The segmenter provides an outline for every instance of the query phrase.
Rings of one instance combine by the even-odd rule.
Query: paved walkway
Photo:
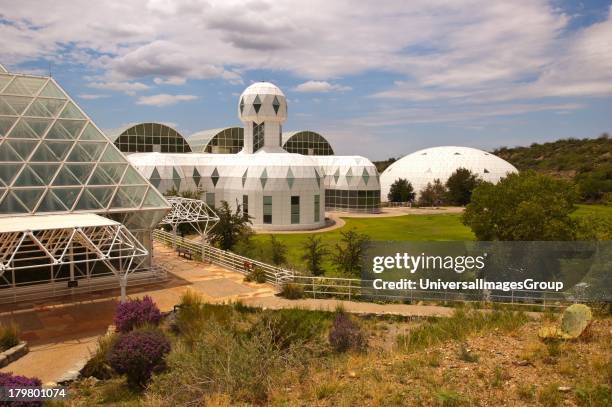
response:
[[[34,303],[27,304],[28,310],[24,306],[12,305],[18,310],[9,310],[5,304],[0,311],[0,323],[15,322],[21,327],[23,339],[27,340],[31,349],[29,354],[1,369],[23,375],[39,377],[45,383],[56,382],[70,371],[79,370],[96,347],[97,338],[106,332],[112,321],[114,310],[118,301],[118,289],[90,295],[90,300],[73,302],[74,298],[67,298],[43,305]],[[390,314],[408,316],[449,316],[452,312],[451,308],[432,306],[420,306],[400,304],[380,304],[322,299],[289,300],[275,296],[275,288],[266,284],[246,283],[242,274],[224,269],[219,266],[197,262],[178,257],[171,248],[155,244],[155,261],[167,268],[170,277],[168,282],[147,287],[135,287],[127,290],[130,297],[151,296],[162,311],[170,311],[186,290],[194,290],[202,295],[204,300],[211,303],[226,303],[240,301],[248,305],[269,309],[292,308],[296,307],[308,309],[333,310],[340,304],[349,312],[365,314]]]

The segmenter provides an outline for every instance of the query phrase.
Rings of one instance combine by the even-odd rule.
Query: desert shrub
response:
[[[11,373],[4,372],[0,372],[0,388],[18,388],[37,387],[41,387],[42,383],[40,379],[33,377],[29,378],[24,376],[14,375]],[[7,402],[0,403],[0,405],[4,406],[19,407],[34,407],[43,406],[43,402],[37,401],[25,401],[21,402],[10,402],[10,404]]]
[[[304,296],[304,292],[303,287],[297,284],[293,283],[285,283],[282,287],[282,289],[280,295],[288,299],[299,299],[303,297]]]
[[[264,270],[262,268],[258,267],[254,267],[245,277],[245,281],[250,282],[255,282],[259,284],[265,283],[266,281],[266,274]]]
[[[11,348],[19,344],[20,340],[19,338],[20,332],[19,328],[17,324],[13,322],[6,325],[0,325],[0,352]]]
[[[94,377],[101,380],[105,380],[111,378],[113,375],[113,370],[110,365],[107,357],[112,344],[115,338],[116,337],[109,334],[102,336],[98,339],[96,352],[92,353],[90,358],[81,371],[81,375],[85,377]]]
[[[599,384],[595,385],[591,383],[576,385],[575,394],[579,406],[596,407],[604,407],[612,405],[612,391],[611,387],[605,384]]]
[[[161,318],[161,314],[159,309],[153,301],[151,297],[146,296],[141,299],[130,299],[123,303],[118,304],[116,310],[114,318],[114,324],[118,332],[126,333],[138,327],[146,325],[158,325]]]
[[[558,384],[554,383],[549,383],[540,389],[538,395],[538,399],[539,403],[543,406],[550,407],[556,407],[561,405],[562,401],[562,396],[558,389]]]
[[[467,405],[468,404],[466,398],[460,394],[454,391],[450,390],[440,389],[442,390],[437,391],[435,395],[436,403],[437,406],[446,407],[451,407]]]
[[[524,401],[532,401],[535,397],[536,391],[536,387],[532,384],[523,383],[518,385],[516,391],[519,398]]]
[[[321,311],[313,311],[297,309],[285,309],[263,314],[258,323],[253,326],[252,330],[257,331],[262,329],[266,329],[270,332],[273,342],[283,349],[285,349],[292,345],[303,344],[307,342],[313,342],[320,338],[329,325],[330,313]]]
[[[161,371],[165,367],[164,358],[166,354],[170,351],[170,344],[168,340],[161,331],[152,329],[140,329],[128,333],[122,334],[114,341],[108,353],[108,361],[110,365],[117,373],[126,375],[129,385],[134,388],[142,388],[146,385],[150,378],[152,373]]]
[[[275,343],[272,333],[264,326],[248,333],[232,332],[209,318],[193,336],[194,344],[188,344],[180,337],[167,359],[169,369],[164,373],[154,376],[148,390],[149,395],[168,405],[197,404],[216,394],[227,394],[233,403],[239,404],[248,403],[266,403],[269,389],[278,384],[280,379],[289,373],[294,374],[301,369],[304,358],[300,359],[302,350],[292,346],[284,350]]]
[[[348,350],[361,350],[365,348],[366,344],[366,339],[359,325],[353,321],[349,314],[341,310],[342,311],[337,311],[329,333],[329,342],[333,349],[338,352],[344,352]]]

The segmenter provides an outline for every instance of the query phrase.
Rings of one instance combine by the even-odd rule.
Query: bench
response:
[[[176,251],[177,252],[179,257],[183,257],[186,259],[192,260],[192,254],[190,250],[183,248],[177,248]]]

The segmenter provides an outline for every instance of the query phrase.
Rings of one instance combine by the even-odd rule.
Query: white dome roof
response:
[[[486,181],[495,183],[508,174],[518,172],[514,166],[502,159],[488,152],[468,147],[443,146],[420,150],[405,156],[389,166],[380,176],[381,192],[381,200],[386,201],[390,186],[399,178],[407,179],[412,185],[417,195],[428,183],[438,179],[443,183],[459,168],[466,168]]]
[[[269,82],[256,82],[245,89],[241,95],[238,102],[238,113],[239,119],[243,122],[247,122],[251,121],[259,124],[265,121],[283,123],[287,117],[287,105],[286,98],[282,91],[275,85]]]

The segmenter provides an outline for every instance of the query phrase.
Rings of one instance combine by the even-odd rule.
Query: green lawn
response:
[[[342,228],[327,232],[317,234],[327,246],[329,250],[333,250],[334,246],[341,238],[341,232],[354,228],[359,232],[369,235],[371,240],[384,241],[417,241],[430,240],[434,241],[453,240],[473,240],[474,236],[470,229],[461,223],[460,214],[435,214],[433,215],[408,215],[397,217],[365,218],[344,218],[346,225]],[[303,269],[302,262],[300,258],[303,252],[302,248],[305,240],[312,233],[301,233],[299,234],[275,234],[276,238],[285,244],[288,248],[287,257],[290,267],[297,269]],[[606,217],[612,217],[612,205],[587,205],[581,204],[573,216],[587,216],[591,214]],[[265,251],[268,247],[269,234],[257,234],[253,238],[256,247],[263,248],[264,252],[254,256],[265,261],[270,261],[266,257]],[[333,275],[334,271],[329,259],[325,264],[326,274]]]
[[[334,245],[341,239],[341,232],[354,228],[359,232],[369,235],[371,240],[389,241],[393,240],[400,241],[425,240],[473,240],[474,236],[469,228],[461,223],[459,214],[436,214],[434,215],[409,215],[397,217],[371,218],[344,218],[346,225],[342,228],[316,235],[322,238],[329,250],[333,250]],[[312,233],[301,233],[299,234],[275,234],[276,238],[286,244],[288,249],[287,257],[290,265],[294,268],[301,268],[301,262],[302,248],[305,240]],[[256,234],[253,239],[256,246],[266,247],[269,239],[269,234]],[[331,264],[326,264],[326,274],[332,274]]]
[[[578,208],[574,214],[576,216],[581,216],[594,215],[612,218],[612,205],[607,205],[585,204],[579,204]]]

